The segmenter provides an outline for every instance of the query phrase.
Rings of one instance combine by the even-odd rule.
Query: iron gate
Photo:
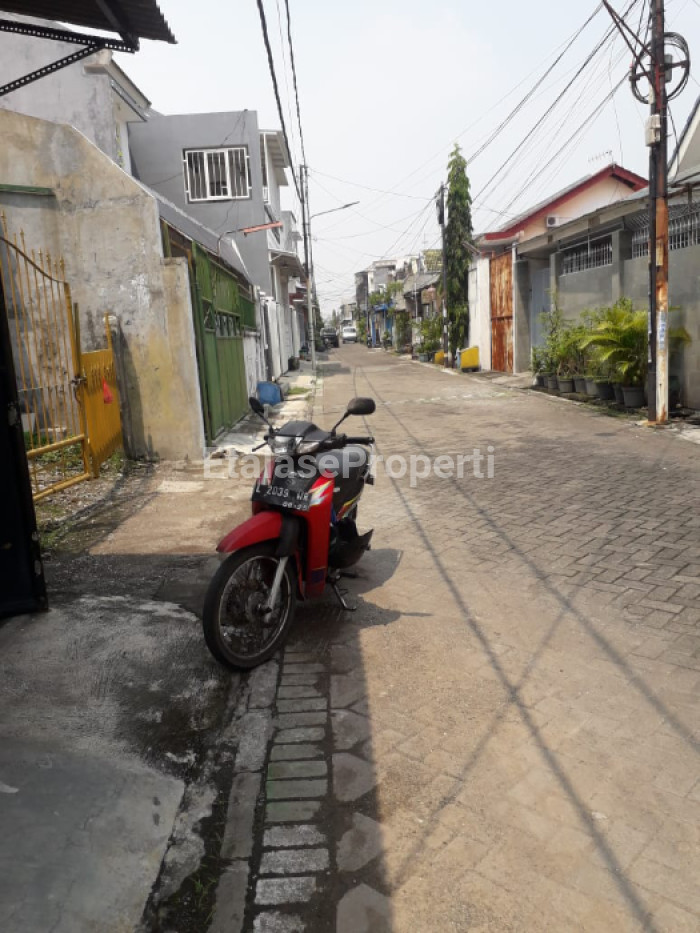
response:
[[[498,372],[513,373],[513,262],[511,252],[491,259],[490,266],[491,329],[492,333],[491,350],[491,369]]]
[[[3,289],[9,336],[17,380],[19,406],[34,499],[38,500],[91,477],[85,412],[79,397],[81,382],[80,354],[73,313],[70,288],[65,279],[62,263],[54,261],[49,254],[27,250],[23,232],[10,238],[4,216],[0,216],[0,279]]]
[[[22,424],[8,320],[7,303],[4,297],[3,279],[0,275],[0,414],[0,482],[3,492],[3,506],[0,516],[0,616],[33,611],[47,607],[46,589],[27,461],[25,454]]]

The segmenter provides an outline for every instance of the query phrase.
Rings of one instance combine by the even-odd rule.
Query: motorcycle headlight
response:
[[[294,436],[276,436],[270,440],[269,445],[273,453],[277,455],[290,454],[294,453],[301,438]]]
[[[319,445],[319,441],[305,441],[300,438],[296,450],[299,455],[309,455],[315,453],[318,449]]]

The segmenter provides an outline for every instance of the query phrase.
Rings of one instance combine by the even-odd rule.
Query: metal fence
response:
[[[89,456],[85,412],[79,401],[79,351],[76,340],[70,288],[64,277],[63,265],[47,254],[28,250],[23,233],[10,237],[3,214],[0,218],[0,275],[18,382],[18,393],[34,498],[38,500],[90,477]]]
[[[591,269],[612,265],[613,259],[612,237],[606,237],[597,241],[591,242],[563,251],[562,258],[561,276],[567,275]]]
[[[113,353],[109,336],[107,349],[81,354],[77,304],[73,304],[62,261],[57,261],[48,254],[28,249],[23,234],[10,236],[4,214],[0,214],[0,313],[6,314],[15,366],[19,404],[34,501],[39,500],[99,474],[100,464],[121,445],[121,425]]]
[[[88,432],[88,446],[93,476],[98,478],[100,471],[100,466],[122,446],[122,432],[115,360],[107,314],[105,318],[106,348],[82,353],[80,357],[81,367],[82,399],[85,409]]]
[[[674,250],[686,248],[695,245],[700,245],[700,207],[672,206],[670,211],[669,226],[669,249]],[[632,236],[632,258],[648,257],[649,253],[649,225],[647,219],[643,225],[634,230]]]

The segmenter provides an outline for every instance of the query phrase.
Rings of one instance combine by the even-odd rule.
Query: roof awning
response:
[[[175,43],[175,39],[155,0],[0,0],[0,32],[8,32],[83,46],[74,52],[29,74],[16,79],[0,87],[0,97],[105,48],[125,52],[137,52],[141,38]],[[48,23],[2,18],[3,12],[52,22]],[[65,28],[62,23],[100,31],[106,35],[83,33]]]
[[[276,267],[279,271],[291,278],[298,278],[303,279],[305,275],[304,267],[296,253],[279,250],[270,250],[271,264]]]

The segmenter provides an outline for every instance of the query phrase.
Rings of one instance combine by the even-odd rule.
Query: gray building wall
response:
[[[109,76],[103,73],[90,73],[90,66],[110,61],[111,53],[105,50],[0,98],[0,108],[51,121],[68,124],[76,128],[114,161],[118,162],[118,148],[113,105],[113,94]],[[8,33],[0,33],[0,85],[12,81],[76,51],[76,45]]]
[[[631,259],[631,238],[627,231],[618,231],[613,236],[613,265],[578,272],[563,276],[559,275],[560,253],[550,256],[551,283],[566,318],[574,320],[584,311],[610,305],[621,297],[630,298],[638,308],[647,308],[649,281],[648,261],[646,257]],[[670,251],[669,263],[669,306],[677,310],[671,312],[671,326],[684,326],[693,341],[671,359],[671,374],[679,380],[683,404],[700,409],[700,245]]]
[[[147,123],[129,126],[129,136],[132,170],[137,178],[218,234],[268,222],[262,192],[262,171],[260,159],[260,143],[257,113],[245,110],[238,112],[153,116]],[[238,145],[248,146],[252,191],[250,199],[203,202],[189,202],[185,192],[183,153],[189,149],[217,148]],[[270,296],[272,291],[266,232],[245,236],[239,233],[234,237],[252,281]]]
[[[586,309],[609,305],[613,302],[613,292],[612,267],[607,266],[555,277],[555,287],[557,299],[565,317],[577,317],[580,312]]]

